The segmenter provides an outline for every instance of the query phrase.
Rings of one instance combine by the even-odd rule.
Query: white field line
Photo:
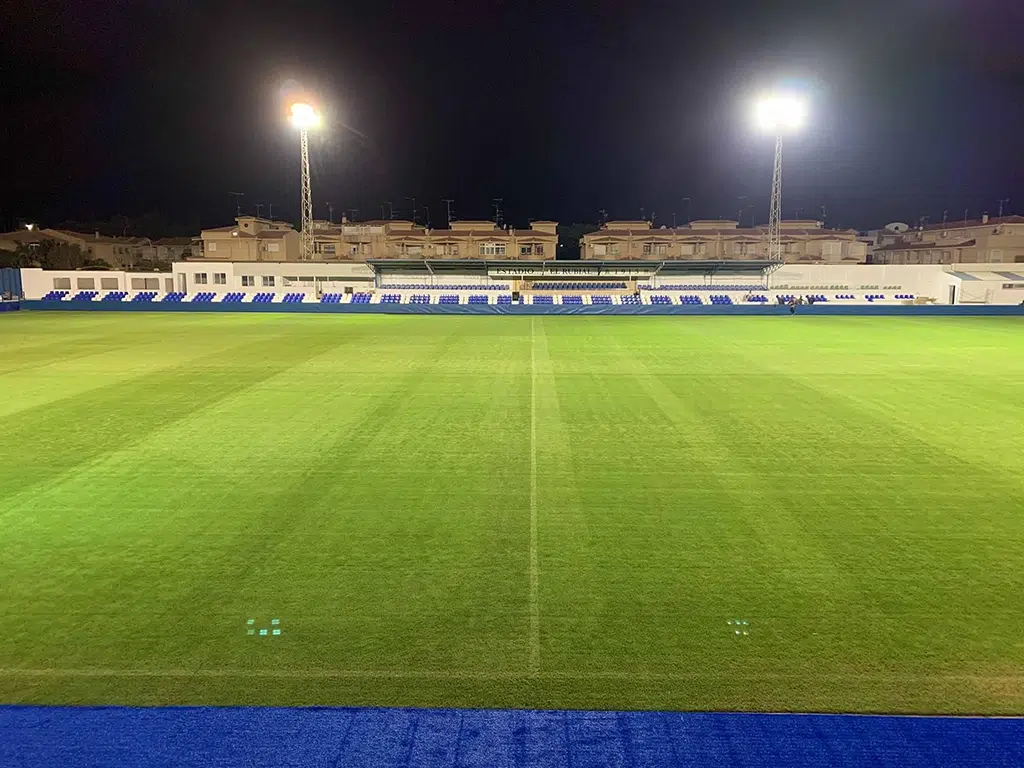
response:
[[[530,679],[569,680],[678,681],[729,678],[729,680],[756,683],[767,680],[792,680],[853,681],[888,680],[928,682],[937,681],[996,681],[1019,682],[1024,675],[1000,675],[938,674],[934,675],[868,674],[811,674],[759,673],[739,674],[715,672],[657,672],[612,670],[604,671],[553,671],[527,675],[519,671],[401,670],[289,669],[225,669],[202,668],[198,669],[94,668],[19,668],[0,668],[0,677],[69,678],[169,678],[374,679],[477,680],[511,680]]]
[[[536,417],[537,407],[535,318],[531,318],[531,400],[530,433],[530,562],[529,570],[530,580],[530,671],[534,676],[540,672],[540,634],[539,597],[539,571],[537,547],[538,541],[537,496],[537,421]]]

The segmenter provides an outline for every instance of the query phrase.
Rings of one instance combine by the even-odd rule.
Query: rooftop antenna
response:
[[[645,209],[642,205],[640,209],[641,215],[641,220],[643,221],[647,221],[646,216]]]
[[[608,222],[608,213],[606,209],[599,209],[598,213],[600,214],[599,219],[599,223],[603,224]]]
[[[446,203],[446,220],[449,227],[452,221],[452,204],[454,203],[454,199],[442,199],[442,201]]]
[[[495,222],[498,227],[502,228],[504,224],[502,206],[503,198],[493,198],[493,206],[495,210]]]
[[[269,203],[268,206],[268,216],[271,221],[273,220],[273,203]]]
[[[406,196],[405,199],[411,201],[412,217],[412,223],[415,225],[417,222],[417,217],[416,198]]]
[[[738,211],[737,221],[740,228],[742,228],[743,216],[744,210],[748,207],[744,205],[744,201],[748,200],[747,196],[738,196],[737,201],[739,206]]]
[[[824,204],[820,206],[822,221],[823,226],[827,221],[827,210]]]
[[[672,227],[674,230],[677,226],[676,216],[676,212],[672,211]]]
[[[264,204],[258,203],[253,205],[255,206],[257,218],[261,218],[261,210]]]
[[[690,214],[691,202],[692,202],[690,197],[684,197],[680,200],[685,204],[685,213],[686,211],[685,220],[688,225],[690,221],[691,212]]]
[[[943,212],[943,217],[942,222],[943,230],[945,230],[947,225],[948,213],[948,209],[944,209]]]
[[[352,208],[347,210],[350,215],[349,220],[353,222],[355,221],[359,210],[358,208]]]
[[[329,223],[333,223],[333,205],[329,202],[325,202],[328,209],[329,217]]]
[[[381,216],[382,220],[390,220],[394,218],[394,214],[393,205],[391,201],[385,201],[381,206]],[[384,207],[387,206],[388,210],[388,214],[385,218],[384,213]]]
[[[425,224],[428,229],[432,228],[431,227],[430,209],[429,206],[423,206],[422,209],[425,215]]]
[[[240,198],[245,194],[242,192],[229,192],[229,195],[232,195],[234,197],[236,206],[236,216],[241,216]]]
[[[999,213],[998,215],[1000,219],[1003,217],[1004,208],[1004,204],[1008,205],[1010,201],[1010,198],[1004,198],[999,200]]]

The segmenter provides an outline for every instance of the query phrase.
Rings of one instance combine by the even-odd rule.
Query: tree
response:
[[[50,239],[43,239],[38,244],[26,245],[22,244],[15,251],[0,253],[0,266],[20,267],[39,267],[50,270],[76,270],[84,267],[91,263],[89,258],[79,246],[72,244]]]

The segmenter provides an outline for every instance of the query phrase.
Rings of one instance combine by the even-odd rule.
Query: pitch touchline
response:
[[[531,318],[531,404],[530,427],[530,577],[530,673],[537,675],[540,669],[539,612],[539,571],[537,549],[537,463],[536,440],[536,363],[535,318]]]
[[[231,669],[116,669],[94,668],[61,669],[53,668],[0,668],[0,676],[47,677],[136,677],[171,678],[188,677],[209,678],[382,679],[510,680],[525,679],[574,680],[578,679],[593,680],[677,681],[722,678],[723,674],[708,672],[676,673],[661,673],[610,671],[580,672],[547,672],[525,675],[520,672],[422,671],[374,670],[293,670],[279,669],[257,670]],[[843,681],[847,680],[954,681],[1017,681],[1024,679],[1024,675],[902,675],[814,674],[729,674],[725,675],[728,679],[755,682],[762,680],[789,680],[812,679]]]

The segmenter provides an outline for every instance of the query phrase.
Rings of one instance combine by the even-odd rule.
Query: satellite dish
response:
[[[891,232],[901,234],[907,232],[910,228],[908,224],[901,222],[893,222],[885,226],[885,230]]]

